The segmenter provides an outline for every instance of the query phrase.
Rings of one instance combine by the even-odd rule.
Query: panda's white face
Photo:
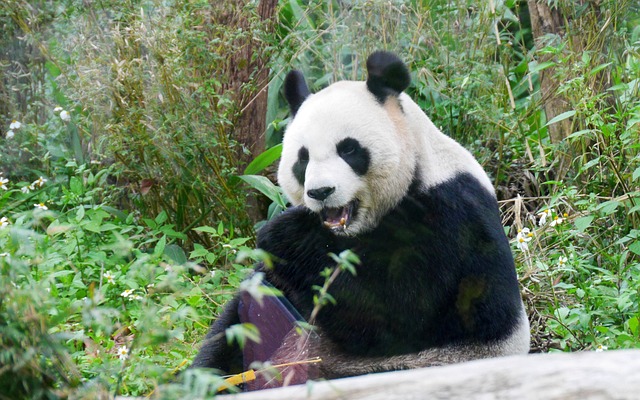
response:
[[[404,118],[397,96],[381,104],[369,90],[364,82],[343,81],[336,83],[305,99],[286,131],[283,142],[283,151],[278,173],[278,181],[293,205],[302,205],[319,214],[327,228],[340,235],[355,235],[374,228],[383,216],[401,200],[408,190],[415,172],[415,144],[404,123]]]

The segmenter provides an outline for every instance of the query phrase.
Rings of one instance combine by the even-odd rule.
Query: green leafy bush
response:
[[[12,384],[12,393],[19,397],[49,397],[74,387],[82,387],[79,393],[96,390],[111,393],[145,394],[183,367],[194,354],[198,343],[221,304],[232,294],[242,278],[245,266],[234,262],[236,252],[249,250],[242,245],[250,238],[231,238],[221,224],[216,230],[201,226],[199,231],[213,236],[221,245],[220,253],[192,253],[192,260],[204,260],[211,254],[217,255],[207,263],[220,267],[209,271],[188,260],[182,248],[173,243],[185,235],[175,231],[164,212],[153,219],[140,218],[113,208],[102,195],[109,193],[108,170],[95,172],[71,162],[66,165],[71,171],[68,183],[56,183],[43,178],[31,184],[24,182],[7,182],[0,209],[12,211],[3,214],[3,226],[0,230],[2,307],[0,314],[2,343],[0,354],[4,367],[0,379]],[[28,194],[18,187],[32,187]],[[218,259],[225,251],[228,257],[223,260]]]
[[[640,345],[640,190],[640,159],[637,135],[640,122],[640,8],[635,2],[606,0],[596,4],[599,13],[588,13],[575,2],[558,1],[553,4],[570,16],[565,36],[547,35],[534,47],[525,1],[503,0],[481,3],[468,0],[318,1],[280,1],[276,32],[267,36],[255,15],[256,1],[235,12],[249,20],[248,31],[211,23],[215,2],[103,1],[91,8],[74,0],[40,1],[0,3],[0,45],[8,51],[0,55],[0,367],[0,398],[105,397],[116,394],[191,397],[216,393],[221,378],[194,371],[183,373],[183,379],[167,385],[189,362],[221,305],[233,295],[253,260],[269,260],[253,248],[253,228],[245,213],[246,185],[258,190],[272,201],[267,219],[287,206],[281,190],[262,175],[277,158],[288,111],[280,92],[286,71],[301,68],[314,91],[340,79],[364,79],[363,63],[369,53],[380,48],[395,51],[408,62],[414,78],[409,93],[442,129],[474,152],[496,183],[531,319],[534,351],[630,348]],[[266,141],[271,148],[239,172],[241,149],[233,139],[234,123],[241,111],[227,88],[230,55],[237,51],[237,43],[250,36],[262,42],[261,55],[271,55]],[[568,111],[548,119],[541,107],[549,100],[540,94],[540,74],[552,70]],[[552,144],[549,127],[571,121],[565,140]],[[318,306],[331,300],[331,289],[318,288]],[[239,89],[240,98],[257,90],[252,79]],[[571,45],[585,32],[588,46],[578,52]]]

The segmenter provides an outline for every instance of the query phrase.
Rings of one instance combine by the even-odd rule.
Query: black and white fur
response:
[[[284,137],[278,180],[293,206],[267,224],[258,234],[258,246],[276,257],[274,269],[263,269],[269,282],[281,290],[302,315],[308,318],[313,308],[314,285],[322,285],[321,270],[334,264],[327,254],[351,249],[362,259],[355,276],[342,272],[328,290],[337,303],[323,307],[316,320],[321,340],[313,350],[322,358],[321,377],[332,378],[375,372],[444,364],[482,358],[529,352],[529,326],[521,298],[510,247],[504,234],[492,183],[474,157],[459,144],[439,131],[421,109],[404,92],[411,80],[406,66],[392,53],[376,52],[367,61],[368,78],[366,82],[341,81],[311,95],[300,72],[289,73],[284,88],[293,116]],[[226,345],[223,330],[237,321],[235,299],[215,324],[192,366],[217,368],[229,372],[238,368],[238,351]]]

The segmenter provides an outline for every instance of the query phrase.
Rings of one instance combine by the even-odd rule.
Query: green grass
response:
[[[169,398],[215,392],[219,379],[196,373],[168,385],[192,358],[206,330],[260,253],[252,252],[254,232],[245,208],[250,185],[271,199],[270,216],[283,207],[282,193],[265,179],[243,176],[233,129],[241,108],[228,90],[227,61],[250,31],[264,47],[262,54],[271,54],[266,144],[277,145],[286,124],[287,108],[280,93],[284,75],[292,68],[302,69],[314,91],[340,79],[364,79],[363,62],[372,50],[395,50],[409,65],[414,78],[409,93],[444,131],[472,150],[495,182],[522,283],[522,291],[532,322],[534,351],[565,351],[628,348],[640,346],[640,158],[638,136],[640,121],[640,9],[632,1],[601,2],[601,19],[575,8],[573,2],[556,2],[569,17],[566,37],[547,37],[534,48],[525,1],[497,0],[480,6],[471,1],[415,0],[338,2],[281,0],[275,32],[265,31],[251,7],[235,10],[251,22],[249,32],[208,24],[216,10],[207,2],[104,1],[89,9],[74,0],[56,2],[4,2],[0,7],[0,46],[8,51],[0,57],[0,179],[0,348],[0,398],[96,397],[109,394],[146,395],[155,390]],[[564,97],[568,112],[550,121],[543,112],[539,78],[541,71],[552,71],[561,84],[555,95]],[[255,159],[246,174],[263,173],[280,152],[277,147]],[[566,140],[552,144],[548,127],[565,119],[572,122]],[[257,88],[249,81],[238,98],[250,96]],[[518,246],[517,235],[528,231],[525,250]],[[540,212],[553,209],[546,223],[540,224]],[[23,124],[6,136],[13,119]],[[583,51],[571,50],[580,41]]]

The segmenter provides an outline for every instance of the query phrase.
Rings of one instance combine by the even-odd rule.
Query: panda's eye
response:
[[[368,171],[370,160],[370,155],[368,150],[361,145],[359,141],[353,138],[346,138],[339,142],[336,147],[337,153],[353,170],[357,174],[362,176]]]
[[[354,154],[356,150],[356,147],[352,144],[347,144],[346,146],[342,146],[344,147],[338,149],[338,151],[341,156],[346,156]]]
[[[360,147],[358,142],[354,139],[346,139],[342,141],[337,145],[337,151],[338,153],[341,157],[353,155],[359,148]]]

